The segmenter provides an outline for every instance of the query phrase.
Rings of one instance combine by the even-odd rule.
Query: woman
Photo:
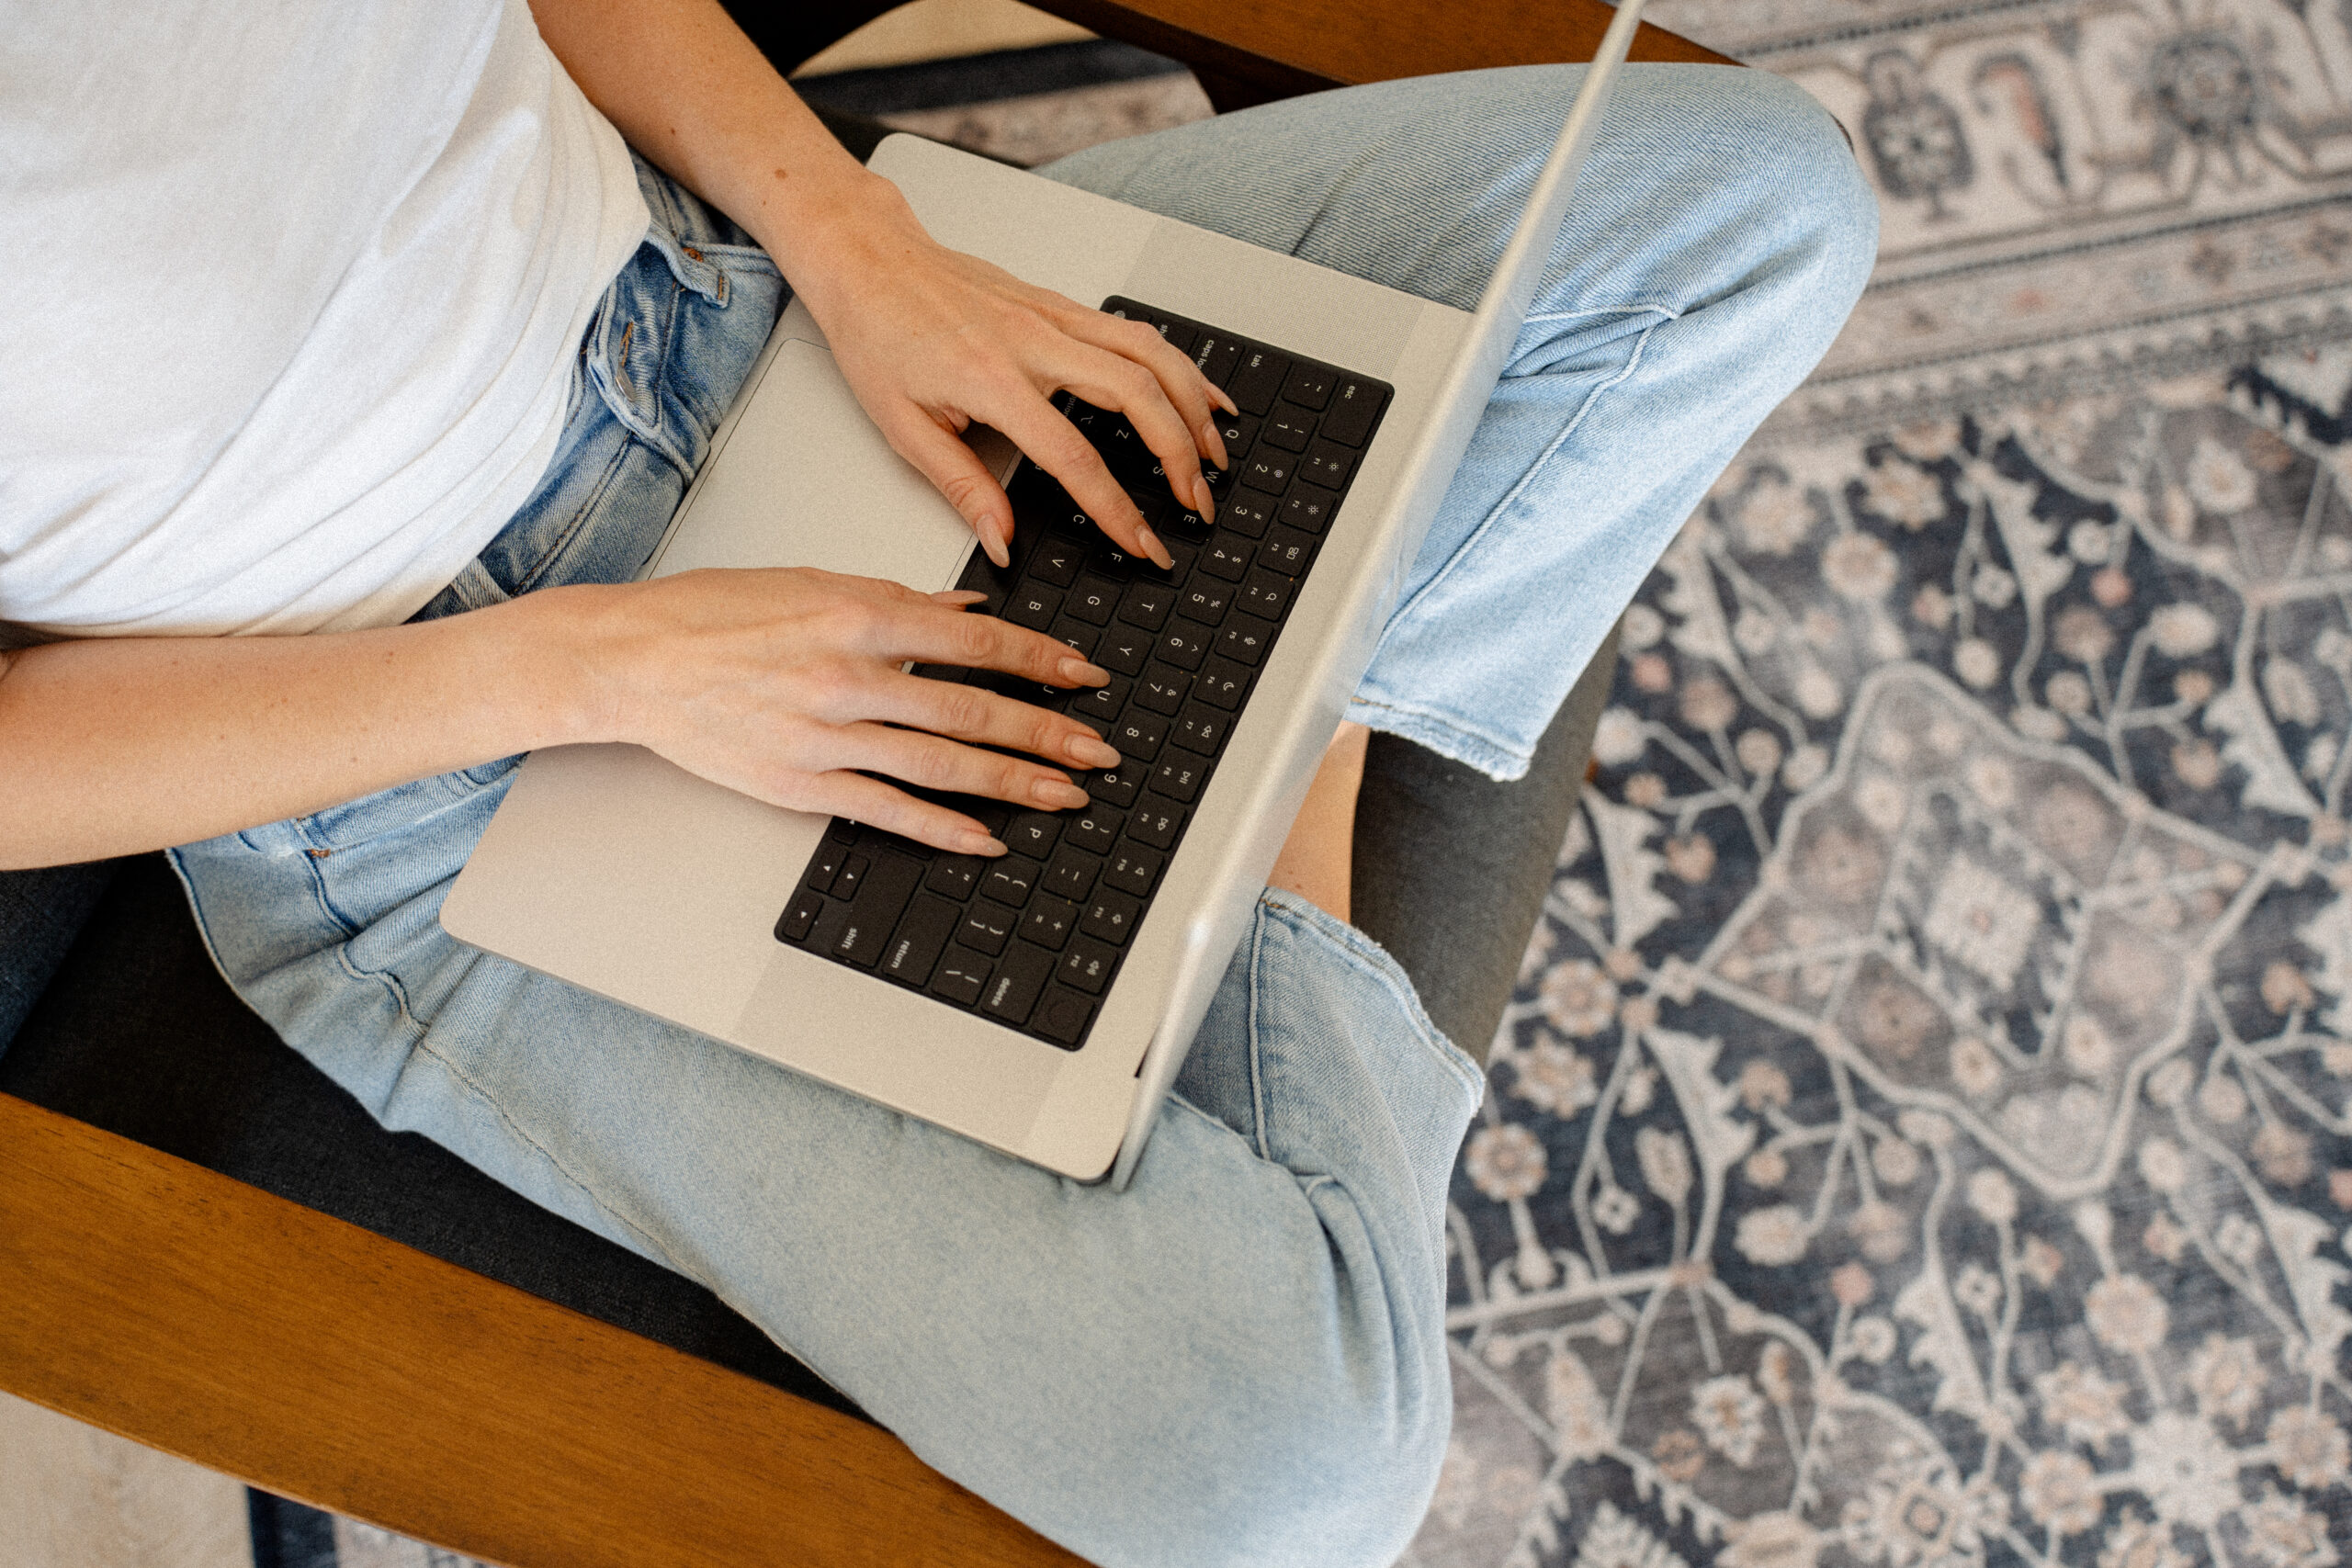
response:
[[[1152,333],[1029,288],[930,241],[892,189],[846,157],[709,0],[449,0],[434,6],[283,2],[196,17],[72,7],[19,18],[0,54],[0,611],[20,649],[0,656],[0,865],[47,865],[169,845],[215,957],[253,1007],[390,1126],[420,1130],[532,1198],[709,1285],[956,1479],[1100,1562],[1386,1562],[1411,1535],[1433,1483],[1449,1422],[1441,1223],[1449,1166],[1482,1085],[1476,1065],[1430,1025],[1396,964],[1347,924],[1347,830],[1366,725],[1510,778],[1663,545],[1758,419],[1811,368],[1868,276],[1875,209],[1830,120],[1762,73],[1634,67],[1623,79],[1527,326],[1129,1192],[1076,1186],[454,942],[433,918],[523,750],[623,739],[768,802],[858,817],[948,849],[1000,852],[972,818],[899,792],[869,773],[1057,808],[1082,802],[1068,771],[1110,761],[1095,737],[1062,716],[899,674],[905,660],[959,661],[1072,686],[1103,678],[1047,638],[889,584],[796,572],[717,572],[633,583],[791,287],[808,302],[876,423],[1001,556],[1011,509],[956,433],[978,420],[1011,434],[1124,547],[1158,554],[1140,514],[1046,399],[1062,388],[1127,413],[1187,500],[1200,500],[1222,394]],[[1475,301],[1574,88],[1573,70],[1541,68],[1355,88],[1092,150],[1046,171],[1055,177],[1463,308]]]

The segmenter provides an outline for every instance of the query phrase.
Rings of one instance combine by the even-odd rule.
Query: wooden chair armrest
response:
[[[739,1568],[775,1563],[1041,1567],[1080,1561],[929,1469],[887,1432],[140,1145],[0,1094],[0,1389],[297,1499],[514,1568]]]
[[[1360,0],[1029,0],[1039,8],[1091,29],[1171,56],[1193,67],[1221,110],[1342,85],[1415,75],[1542,62],[1580,62],[1591,59],[1614,11],[1601,0],[1419,0],[1413,4],[1366,5]],[[1632,60],[1736,64],[1736,61],[1645,22],[1631,49]]]

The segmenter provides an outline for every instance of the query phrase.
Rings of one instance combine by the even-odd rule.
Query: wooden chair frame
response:
[[[0,1095],[0,1389],[276,1493],[514,1568],[741,1568],[752,1563],[1036,1565],[1079,1561],[926,1467],[889,1433],[108,1133]],[[1405,74],[1590,57],[1611,14],[1599,0],[1036,0],[1048,12],[1193,64],[1221,108]],[[774,20],[750,3],[733,8],[775,60],[788,66],[889,7],[855,0],[812,28],[799,6]],[[1686,39],[1645,26],[1635,59],[1731,63]]]

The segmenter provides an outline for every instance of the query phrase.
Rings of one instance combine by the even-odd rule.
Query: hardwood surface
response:
[[[111,1134],[0,1095],[0,1389],[297,1499],[514,1568],[733,1568],[752,1563],[1041,1565],[1079,1562],[929,1469],[888,1433]]]
[[[1416,0],[1402,4],[1366,4],[1362,0],[1031,0],[1039,9],[1191,63],[1220,109],[1336,86],[1413,75],[1542,62],[1581,62],[1591,58],[1614,13],[1602,0]],[[1629,55],[1636,61],[1736,63],[1690,40],[1644,23]]]
[[[244,1488],[234,1480],[0,1393],[0,1562],[10,1568],[253,1568]]]

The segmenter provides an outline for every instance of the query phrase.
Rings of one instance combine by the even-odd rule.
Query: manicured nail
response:
[[[1080,657],[1064,657],[1057,665],[1057,673],[1062,680],[1072,683],[1097,687],[1108,685],[1109,672]]]
[[[1211,489],[1204,476],[1196,476],[1193,482],[1194,499],[1194,508],[1205,522],[1214,522],[1215,503]]]
[[[1065,780],[1048,777],[1039,779],[1032,785],[1031,795],[1038,804],[1050,807],[1067,808],[1081,807],[1089,803],[1089,797],[1084,790]]]
[[[999,523],[994,517],[982,520],[979,530],[983,549],[994,565],[1001,569],[1010,568],[1009,550]]]
[[[1211,382],[1207,384],[1211,394],[1216,402],[1228,414],[1238,414],[1240,411],[1238,406],[1222,389]]]
[[[934,602],[948,607],[962,608],[985,601],[988,595],[984,592],[971,590],[951,590],[939,592],[931,595]]]
[[[1121,761],[1120,754],[1114,748],[1090,733],[1071,736],[1065,745],[1066,753],[1083,766],[1108,770],[1116,768]]]
[[[984,831],[976,829],[957,836],[956,847],[959,852],[987,858],[996,858],[1008,853],[1007,846]]]
[[[1204,446],[1211,459],[1220,470],[1229,469],[1230,464],[1229,456],[1213,420],[1205,423],[1202,428]]]
[[[1164,545],[1148,524],[1138,523],[1136,529],[1137,536],[1146,554],[1162,570],[1172,570],[1174,560]]]

